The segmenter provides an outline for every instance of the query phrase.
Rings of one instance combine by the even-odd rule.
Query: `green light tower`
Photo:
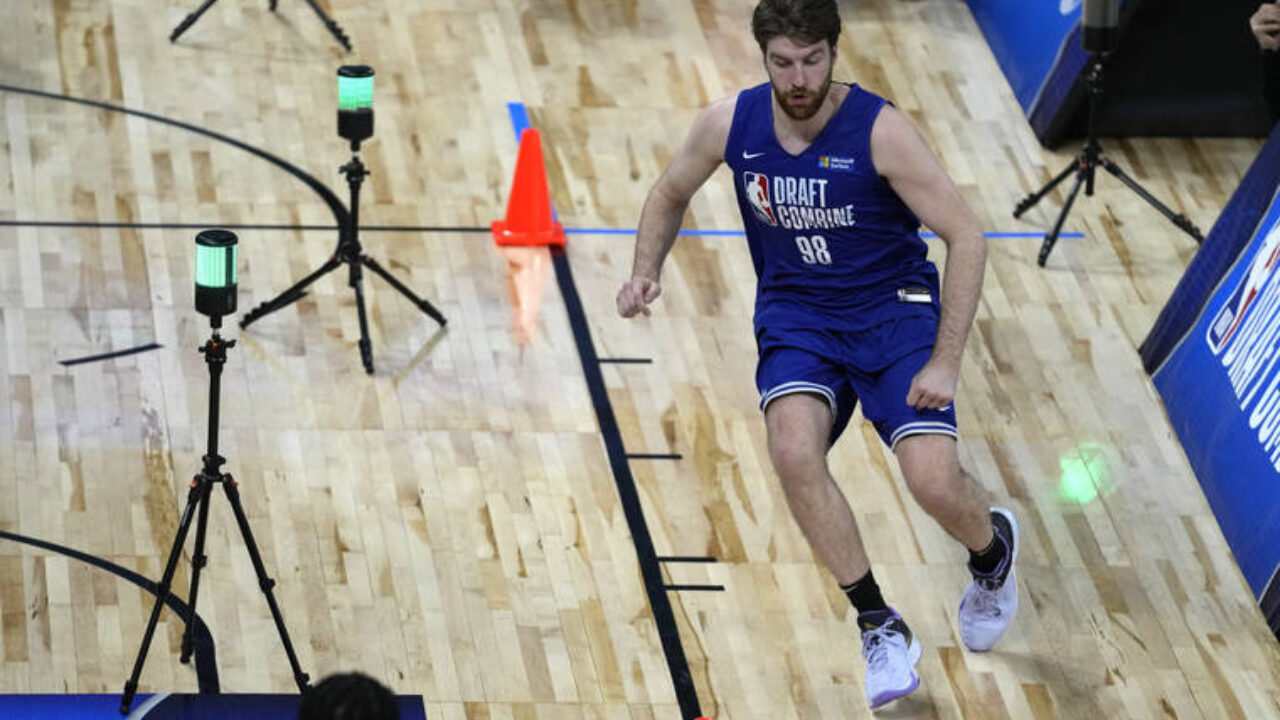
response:
[[[373,68],[363,65],[350,65],[340,67],[338,71],[338,134],[352,143],[352,149],[357,150],[360,143],[373,135],[374,127],[373,102],[374,78],[375,74]]]
[[[337,126],[339,136],[350,142],[351,160],[339,168],[349,186],[350,200],[345,217],[339,217],[339,240],[333,256],[319,268],[281,293],[250,311],[241,322],[242,329],[265,315],[284,308],[300,299],[309,285],[324,275],[344,265],[348,267],[348,285],[354,290],[360,334],[358,346],[366,373],[374,374],[374,363],[363,289],[363,269],[367,268],[383,279],[424,313],[443,326],[447,319],[428,301],[418,296],[405,284],[393,276],[375,260],[364,252],[359,240],[360,215],[359,200],[361,185],[369,173],[360,156],[360,143],[373,136],[374,126],[373,99],[374,69],[364,65],[349,65],[338,68],[338,91]]]
[[[237,274],[236,267],[238,238],[233,232],[220,229],[201,230],[196,239],[195,307],[197,311],[212,318],[215,327],[219,327],[221,316],[234,313],[237,305]]]
[[[199,666],[212,641],[197,648],[195,631],[198,620],[196,612],[200,589],[201,572],[207,563],[206,546],[209,507],[214,486],[222,486],[231,505],[239,529],[287,656],[299,693],[309,690],[309,677],[302,669],[273,591],[276,583],[268,574],[241,502],[238,485],[232,475],[221,470],[227,459],[219,454],[220,381],[228,350],[237,342],[219,335],[222,316],[236,312],[236,266],[238,237],[223,228],[200,231],[196,237],[195,310],[210,317],[211,337],[198,350],[203,354],[209,374],[207,441],[202,468],[188,486],[187,500],[161,578],[156,587],[154,600],[132,671],[121,694],[120,711],[123,716],[130,713],[148,652],[155,635],[160,615],[169,598],[177,567],[193,523],[195,527],[195,543],[190,558],[192,566],[179,661],[187,664],[195,655]]]

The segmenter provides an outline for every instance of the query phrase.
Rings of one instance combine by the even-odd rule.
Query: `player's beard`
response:
[[[805,91],[804,96],[809,101],[802,105],[796,106],[790,102],[797,96],[793,89],[786,92],[780,91],[777,85],[773,85],[774,94],[778,104],[786,115],[793,120],[800,121],[805,121],[816,115],[825,100],[830,88],[833,68],[829,68],[827,74],[818,90],[812,93]]]

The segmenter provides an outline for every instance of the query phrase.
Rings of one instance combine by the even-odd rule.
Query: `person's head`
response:
[[[304,694],[299,711],[299,720],[399,720],[399,711],[393,694],[374,679],[359,673],[331,674]]]
[[[798,120],[806,120],[817,113],[829,90],[836,45],[841,29],[841,22],[835,0],[761,0],[754,12],[752,20],[753,34],[763,53],[765,66],[778,104],[789,117]]]
[[[831,87],[831,68],[836,59],[836,42],[840,36],[840,11],[836,6],[836,0],[760,0],[751,19],[751,30],[764,56],[764,69],[768,72],[774,95],[783,112],[793,119],[804,120],[814,117]]]

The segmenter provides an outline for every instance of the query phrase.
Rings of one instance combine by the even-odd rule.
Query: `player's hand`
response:
[[[624,283],[619,292],[616,301],[619,314],[626,319],[641,313],[647,316],[651,314],[648,305],[658,298],[661,293],[661,288],[658,281],[642,276],[634,276]]]
[[[1250,27],[1261,49],[1268,51],[1280,51],[1280,4],[1269,2],[1261,5],[1250,19]]]
[[[954,398],[958,380],[958,366],[938,359],[932,359],[914,376],[906,398],[907,404],[918,409],[933,409],[940,410],[950,405]]]

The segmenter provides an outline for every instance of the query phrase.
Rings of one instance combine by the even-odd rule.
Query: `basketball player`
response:
[[[624,318],[646,313],[660,294],[659,275],[690,199],[723,160],[731,167],[758,283],[754,322],[759,354],[756,376],[772,460],[793,515],[811,546],[856,608],[862,637],[867,699],[873,708],[910,693],[920,684],[915,668],[922,650],[903,618],[885,602],[873,577],[852,510],[827,470],[826,452],[848,423],[856,401],[894,455],[916,501],[970,551],[972,580],[959,605],[959,630],[964,643],[975,652],[989,650],[1007,629],[1018,603],[1014,564],[1018,549],[1018,526],[1008,509],[985,507],[981,488],[958,465],[954,400],[962,352],[981,289],[987,247],[979,226],[929,148],[901,112],[861,87],[830,82],[840,24],[835,0],[761,0],[753,15],[753,28],[770,81],[714,103],[699,113],[687,138],[647,197],[640,219],[632,274],[617,294],[617,309]],[[918,232],[921,219],[948,245],[943,288]]]

